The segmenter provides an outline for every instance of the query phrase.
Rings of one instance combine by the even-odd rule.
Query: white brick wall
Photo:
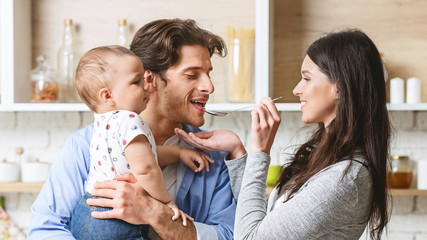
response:
[[[24,147],[23,161],[33,160],[38,157],[42,162],[53,163],[67,137],[78,129],[83,127],[92,122],[93,115],[89,112],[29,112],[9,113],[1,112],[0,117],[0,159],[6,158],[10,161],[15,160],[15,147]],[[403,196],[394,198],[394,206],[391,220],[383,239],[416,240],[427,240],[427,197],[409,197]],[[427,112],[392,112],[391,117],[395,127],[395,133],[392,142],[392,154],[406,154],[416,161],[427,155]],[[305,126],[301,121],[301,112],[281,112],[282,123],[279,129],[279,133],[275,141],[272,153],[273,161],[284,163],[286,156],[294,151],[296,145],[304,141],[314,126]],[[203,128],[210,130],[221,128],[226,128],[235,131],[246,146],[249,141],[249,133],[251,117],[249,112],[237,112],[225,118],[217,118],[210,116],[206,116],[206,122]],[[15,222],[26,231],[29,224],[30,208],[37,195],[29,193],[1,193],[6,199],[6,210]],[[412,186],[416,186],[415,180]]]

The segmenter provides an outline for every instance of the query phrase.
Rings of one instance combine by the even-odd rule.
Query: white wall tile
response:
[[[14,129],[16,125],[16,113],[12,112],[0,112],[0,129],[1,131],[6,130]]]
[[[409,130],[413,128],[414,126],[414,113],[411,111],[392,111],[394,112],[390,112],[389,117],[390,115],[390,120],[392,124],[396,129],[405,130]]]
[[[423,214],[427,215],[427,196],[419,196],[415,198],[415,213],[419,214]],[[427,226],[426,228],[426,233],[427,231]]]
[[[410,214],[407,214],[403,215],[394,215],[392,216],[388,227],[390,231],[394,232],[413,233],[422,232],[426,231],[426,229],[427,215]]]
[[[393,232],[389,232],[385,238],[381,238],[384,240],[414,240],[415,238],[413,234],[409,233]]]
[[[422,233],[424,234],[416,234],[415,236],[415,240],[427,240],[427,233]]]
[[[413,212],[415,207],[414,204],[415,202],[414,197],[410,196],[393,196],[392,199],[393,205],[392,214],[396,215],[397,214],[408,214]]]

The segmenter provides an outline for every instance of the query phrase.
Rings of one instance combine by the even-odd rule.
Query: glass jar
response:
[[[255,60],[254,56],[255,32],[255,28],[241,28],[235,29],[230,26],[227,27],[228,49],[228,72],[227,95],[227,101],[236,103],[253,102],[254,100],[254,64]]]
[[[58,98],[59,86],[55,79],[56,77],[56,72],[49,66],[47,62],[47,58],[43,55],[37,57],[38,66],[30,72],[31,84],[31,90],[32,94],[31,101],[34,102],[40,102],[44,103],[51,102],[57,102]]]
[[[413,176],[413,172],[414,164],[412,160],[410,160],[409,156],[393,155],[391,157],[391,169],[388,170],[387,174],[387,178],[388,186],[391,188],[409,188],[411,184]]]

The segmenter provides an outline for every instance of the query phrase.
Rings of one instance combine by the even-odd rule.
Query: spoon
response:
[[[215,116],[222,117],[226,116],[231,113],[236,111],[245,109],[257,106],[258,105],[254,104],[252,105],[251,105],[235,109],[231,111],[227,112],[222,112],[218,111],[206,110],[204,107],[204,111],[209,114]],[[272,99],[273,102],[282,98],[282,96]]]

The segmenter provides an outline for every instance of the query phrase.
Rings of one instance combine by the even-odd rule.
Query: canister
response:
[[[409,188],[411,184],[413,177],[413,171],[414,165],[412,160],[410,160],[409,156],[401,155],[392,155],[391,158],[391,169],[388,169],[387,175],[387,179],[388,185],[391,188]]]

